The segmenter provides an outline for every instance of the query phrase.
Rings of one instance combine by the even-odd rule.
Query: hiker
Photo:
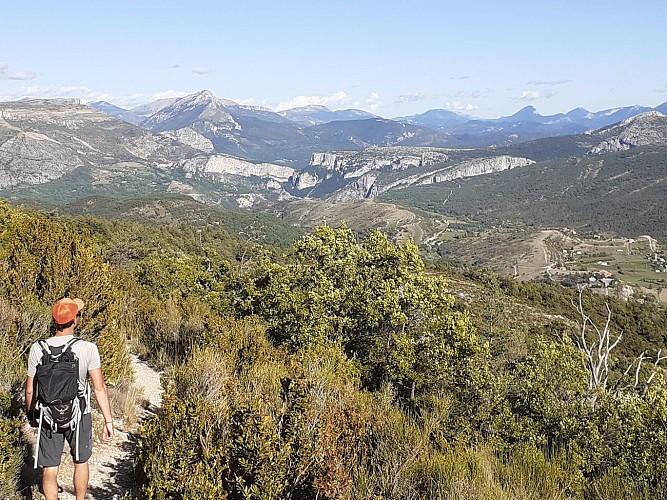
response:
[[[64,440],[68,441],[74,464],[74,487],[77,500],[84,500],[88,486],[89,476],[88,461],[92,453],[92,427],[90,393],[87,377],[90,377],[97,401],[104,418],[103,443],[110,443],[114,434],[111,410],[107,389],[102,374],[99,352],[96,345],[74,336],[85,303],[80,299],[63,298],[53,305],[52,312],[55,328],[54,336],[34,343],[30,348],[25,392],[26,410],[32,425],[36,427],[38,436],[35,454],[35,465],[43,468],[42,488],[45,500],[57,500],[59,487],[57,481],[58,471],[64,447]],[[65,391],[57,384],[63,384],[66,377],[72,386],[76,380],[76,392],[71,405],[59,405],[60,401],[46,401],[45,391]],[[64,417],[66,411],[70,412]]]

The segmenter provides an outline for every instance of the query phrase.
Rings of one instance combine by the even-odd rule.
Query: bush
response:
[[[18,418],[10,417],[9,413],[11,405],[11,398],[9,393],[0,390],[0,498],[11,500],[19,497],[16,492],[17,482],[22,462],[22,449],[20,443],[20,430],[22,426],[22,421]]]
[[[321,351],[325,359],[340,360],[329,363],[317,362],[314,356],[302,353],[302,363],[296,363],[271,346],[261,326],[252,318],[242,321],[228,320],[217,336],[210,336],[203,348],[194,348],[187,362],[175,368],[163,400],[163,408],[159,417],[145,426],[137,448],[136,466],[145,480],[140,494],[147,498],[187,498],[195,493],[203,498],[327,498],[351,489],[359,442],[366,429],[370,416],[356,389],[353,370],[333,345],[328,353]],[[349,373],[347,383],[331,373]]]
[[[78,233],[76,228],[38,213],[26,213],[12,209],[5,202],[0,202],[0,295],[8,305],[15,309],[14,321],[19,351],[25,355],[32,342],[51,333],[51,305],[64,296],[79,297],[86,302],[83,320],[77,334],[86,339],[98,343],[103,363],[103,371],[107,379],[113,381],[127,374],[129,370],[129,359],[118,323],[123,309],[123,299],[120,276],[109,265],[93,255],[90,240],[84,235]]]
[[[637,496],[646,495],[651,498],[664,498],[667,494],[667,465],[664,460],[664,451],[667,447],[667,388],[659,386],[649,387],[645,396],[608,396],[597,403],[595,415],[597,427],[603,439],[600,459],[594,472],[596,487],[613,485],[613,478],[623,478],[626,490],[632,490]]]

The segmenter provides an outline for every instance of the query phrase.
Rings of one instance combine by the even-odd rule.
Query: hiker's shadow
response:
[[[121,497],[125,493],[132,490],[136,487],[135,473],[133,463],[133,452],[135,448],[138,437],[136,434],[128,433],[128,441],[121,444],[121,449],[125,452],[124,456],[129,457],[125,460],[100,464],[114,471],[109,477],[108,483],[101,486],[89,486],[88,493],[91,498],[102,500],[115,500]]]

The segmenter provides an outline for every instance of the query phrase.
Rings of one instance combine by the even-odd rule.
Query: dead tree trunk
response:
[[[612,334],[610,330],[611,312],[609,305],[605,303],[607,314],[604,326],[600,327],[593,322],[584,309],[582,297],[585,285],[579,290],[578,302],[571,301],[581,318],[575,341],[578,348],[584,355],[586,368],[588,373],[588,391],[594,401],[598,390],[606,390],[609,377],[609,361],[611,352],[618,344],[622,337],[622,333]]]
[[[600,391],[607,391],[607,385],[609,381],[609,364],[611,352],[619,343],[622,337],[622,333],[612,334],[610,327],[612,312],[607,302],[605,305],[607,313],[604,326],[600,327],[594,323],[584,309],[582,297],[586,284],[579,291],[578,301],[571,300],[572,305],[577,311],[581,318],[578,331],[575,338],[575,342],[579,350],[584,356],[584,362],[588,375],[588,393],[592,403],[594,403]],[[658,350],[652,367],[650,376],[642,383],[640,377],[643,363],[653,359],[643,352],[633,360],[611,390],[618,395],[625,393],[631,389],[636,395],[642,387],[644,393],[660,369],[658,364],[667,358],[667,356],[662,354],[662,350]],[[631,382],[622,387],[621,384],[630,374],[634,366],[634,373]]]

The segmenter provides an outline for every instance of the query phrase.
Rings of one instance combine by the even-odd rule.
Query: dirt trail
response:
[[[528,280],[536,278],[546,272],[550,276],[551,269],[556,263],[552,251],[545,242],[549,237],[561,235],[560,231],[552,230],[544,230],[538,232],[530,243],[531,248],[529,253],[523,255],[517,262],[517,275],[523,280]]]
[[[113,420],[117,426],[114,439],[111,444],[105,445],[99,442],[99,424],[94,430],[96,437],[93,449],[93,454],[89,462],[90,466],[90,479],[87,499],[96,500],[117,500],[132,486],[132,458],[131,454],[136,442],[136,428],[124,428],[120,420]],[[162,388],[160,382],[160,375],[145,363],[132,354],[132,362],[135,373],[135,378],[137,387],[141,393],[143,404],[138,410],[138,418],[139,422],[152,417],[158,412],[161,406]],[[64,491],[58,495],[60,500],[75,500],[72,483],[73,467],[67,445],[65,449],[59,475],[59,483]],[[42,494],[26,494],[25,498],[43,499]],[[31,482],[35,483],[42,480],[35,476]],[[34,437],[33,432],[29,431],[30,436]],[[32,487],[35,492],[37,487]]]

